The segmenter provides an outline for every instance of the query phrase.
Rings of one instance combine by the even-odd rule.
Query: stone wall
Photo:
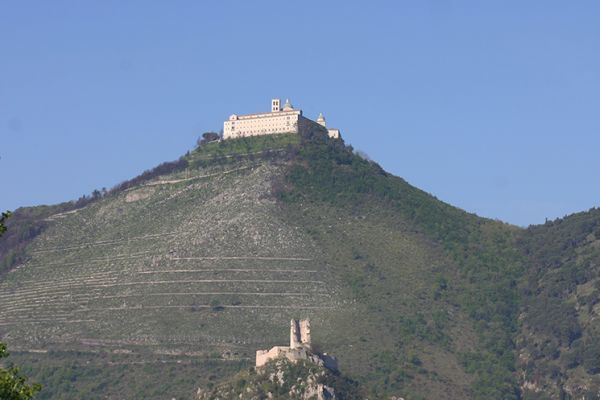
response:
[[[298,133],[298,122],[301,117],[301,111],[297,110],[291,111],[283,111],[242,115],[231,115],[228,120],[224,122],[223,135],[224,139],[253,136],[266,135],[281,133]]]
[[[286,358],[291,361],[294,362],[301,360],[309,360],[310,356],[306,349],[301,347],[299,348],[292,348],[285,346],[276,346],[268,350],[258,350],[256,354],[256,367],[261,367],[269,361],[273,359]]]

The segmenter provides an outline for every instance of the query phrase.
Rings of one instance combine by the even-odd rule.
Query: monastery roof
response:
[[[286,111],[284,111],[264,112],[257,113],[243,114],[233,114],[235,115],[239,118],[240,117],[250,117],[254,116],[271,115],[284,115],[288,114],[292,115],[293,114],[302,113],[302,110],[294,109]]]

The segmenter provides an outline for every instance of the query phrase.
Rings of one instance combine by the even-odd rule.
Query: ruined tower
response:
[[[335,371],[338,369],[337,359],[324,353],[320,355],[313,353],[311,345],[311,340],[310,323],[308,319],[302,320],[292,319],[290,323],[290,346],[275,346],[268,350],[256,350],[256,368],[261,367],[271,360],[279,358],[285,358],[293,362],[301,360],[307,360]]]
[[[309,319],[303,320],[298,320],[292,319],[290,325],[290,347],[291,349],[303,347],[309,349],[311,348],[310,323]]]

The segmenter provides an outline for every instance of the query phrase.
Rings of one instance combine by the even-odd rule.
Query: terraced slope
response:
[[[0,285],[0,330],[13,349],[24,351],[86,351],[93,349],[121,354],[150,354],[159,357],[184,355],[205,358],[249,360],[256,349],[286,340],[285,331],[280,329],[282,322],[297,316],[310,316],[317,327],[340,302],[336,295],[337,287],[313,242],[300,230],[277,219],[275,200],[268,197],[270,180],[280,167],[266,164],[249,164],[228,169],[206,169],[192,175],[165,177],[100,201],[75,212],[52,216],[49,228],[32,243],[28,250],[29,260],[8,274]]]
[[[273,217],[274,202],[261,195],[268,191],[268,180],[278,168],[258,165],[194,176],[182,181],[178,179],[160,180],[97,203],[77,212],[51,217],[53,224],[29,249],[30,261],[9,274],[0,287],[5,300],[0,307],[0,325],[9,330],[9,339],[20,344],[60,347],[67,345],[101,343],[128,349],[132,346],[153,344],[161,351],[195,351],[199,343],[227,343],[223,347],[234,349],[254,336],[261,337],[274,328],[272,315],[287,315],[304,310],[326,310],[334,306],[335,286],[326,282],[329,275],[318,259],[314,246],[303,234]],[[235,332],[237,325],[247,324],[249,318],[260,321],[260,330],[236,337],[228,337],[222,332]],[[221,309],[218,326],[200,318],[198,313],[217,307]],[[198,330],[199,325],[205,325],[202,334],[181,338]],[[164,204],[169,204],[169,213],[164,212]]]

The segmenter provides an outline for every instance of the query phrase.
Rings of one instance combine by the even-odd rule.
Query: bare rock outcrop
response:
[[[196,400],[209,400],[234,399],[253,400],[283,398],[293,400],[337,400],[335,388],[325,383],[331,379],[332,371],[306,360],[294,362],[286,358],[281,358],[267,362],[262,368],[241,372],[232,379],[219,385],[211,390],[199,389],[196,394]]]

